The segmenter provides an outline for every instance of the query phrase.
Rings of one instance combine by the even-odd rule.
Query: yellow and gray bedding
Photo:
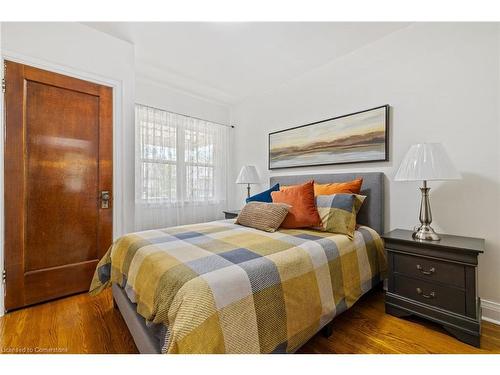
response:
[[[129,234],[117,239],[98,265],[91,286],[91,293],[96,294],[115,282],[124,288],[132,302],[137,303],[137,312],[149,322],[165,325],[163,353],[263,353],[294,352],[337,315],[349,308],[366,292],[381,280],[386,269],[386,264],[382,240],[374,230],[364,226],[358,228],[351,239],[344,235],[305,229],[284,229],[271,233],[238,225],[231,221],[211,222]]]

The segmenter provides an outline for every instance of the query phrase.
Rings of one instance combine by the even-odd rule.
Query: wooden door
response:
[[[101,195],[103,191],[112,192],[112,88],[16,63],[6,61],[5,77],[6,81],[5,104],[6,120],[4,182],[5,193],[5,251],[6,295],[5,306],[8,310],[88,290],[95,266],[112,242],[112,207],[110,199],[107,209]]]

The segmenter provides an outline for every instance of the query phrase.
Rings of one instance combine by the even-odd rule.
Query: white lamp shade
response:
[[[252,165],[248,165],[242,167],[236,180],[237,185],[238,184],[259,184],[260,180],[256,167]]]
[[[460,179],[461,175],[455,168],[451,160],[448,156],[442,144],[438,143],[424,143],[411,146],[404,158],[395,176],[395,181],[412,181],[435,180],[447,180]]]

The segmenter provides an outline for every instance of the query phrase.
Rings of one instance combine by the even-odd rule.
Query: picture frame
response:
[[[390,105],[383,105],[377,107],[286,129],[268,133],[268,170],[279,169],[344,164],[389,161],[389,119]]]

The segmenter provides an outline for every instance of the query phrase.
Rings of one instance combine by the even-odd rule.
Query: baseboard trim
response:
[[[499,325],[500,325],[500,303],[481,299],[482,317],[483,320]]]

